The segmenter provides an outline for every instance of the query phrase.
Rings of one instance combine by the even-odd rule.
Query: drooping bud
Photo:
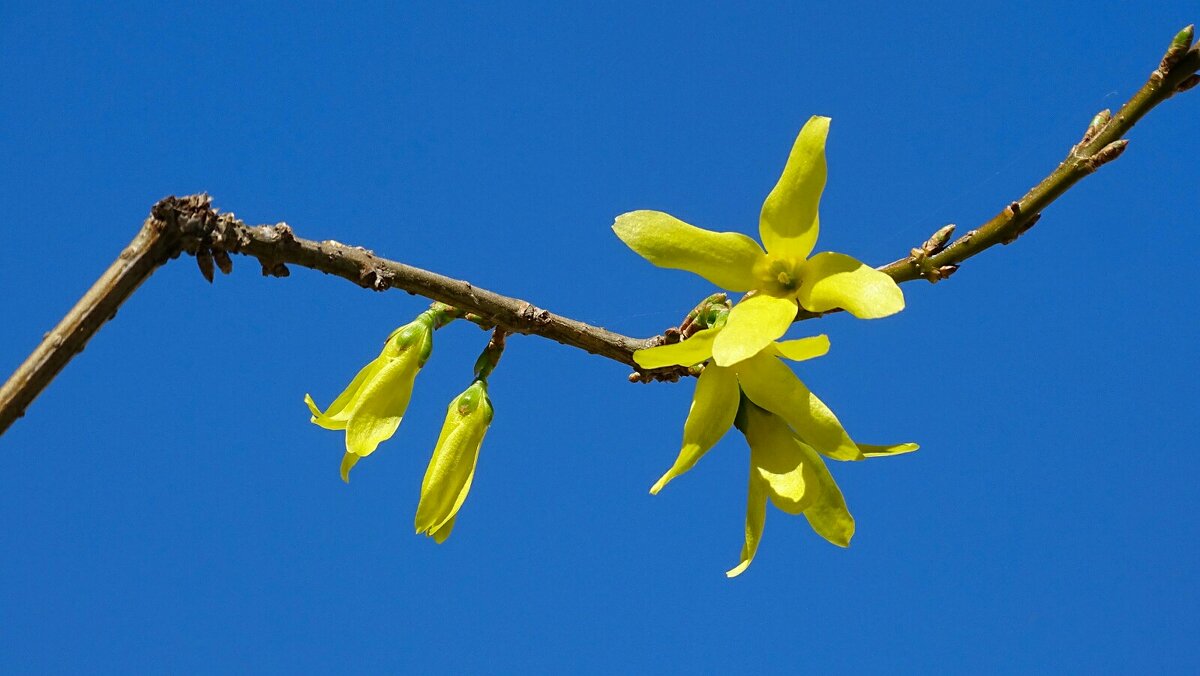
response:
[[[412,322],[393,331],[386,339],[380,355],[362,368],[349,385],[325,411],[321,411],[309,394],[304,396],[311,413],[311,422],[326,429],[345,430],[345,453],[341,467],[341,477],[348,483],[350,469],[362,458],[372,454],[379,444],[393,435],[403,418],[410,400],[416,376],[431,354],[433,331],[453,319],[452,308],[436,304]]]
[[[422,483],[420,499],[414,521],[416,532],[428,535],[440,544],[450,535],[457,514],[464,502],[472,483],[481,445],[493,417],[493,408],[487,393],[487,384],[482,380],[477,380],[449,404],[446,417]]]

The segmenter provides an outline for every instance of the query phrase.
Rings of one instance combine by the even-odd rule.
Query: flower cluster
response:
[[[915,451],[916,443],[870,446],[854,442],[832,411],[808,389],[783,360],[800,362],[827,354],[830,343],[825,335],[780,341],[802,309],[820,313],[840,308],[859,318],[883,318],[904,309],[904,297],[892,278],[842,253],[823,252],[812,255],[819,227],[818,206],[826,180],[825,144],[830,119],[813,116],[799,133],[779,180],[761,208],[759,231],[765,249],[745,234],[702,230],[659,211],[635,211],[618,216],[612,228],[624,243],[657,266],[688,270],[723,288],[746,294],[733,306],[723,292],[709,297],[687,316],[681,341],[634,352],[633,359],[645,370],[682,365],[698,376],[677,459],[649,491],[656,495],[670,482],[691,469],[733,426],[742,432],[749,446],[749,478],[745,538],[740,561],[727,575],[738,576],[750,566],[763,534],[768,502],[787,514],[803,514],[816,532],[837,546],[849,546],[855,522],[823,459],[850,461]],[[434,331],[461,315],[456,309],[438,303],[388,337],[379,356],[367,364],[324,412],[306,395],[313,424],[346,433],[341,475],[348,483],[350,470],[396,432],[410,400],[417,375],[431,354]],[[441,543],[449,536],[473,482],[481,446],[494,414],[486,383],[504,348],[505,332],[498,327],[475,365],[475,378],[467,389],[451,401],[423,480],[415,518],[415,530]]]
[[[431,354],[434,331],[458,317],[457,310],[437,302],[413,321],[389,335],[379,356],[363,367],[344,391],[322,412],[309,395],[304,397],[311,414],[311,422],[326,429],[345,431],[345,452],[341,465],[341,478],[348,483],[350,470],[396,432],[409,404],[417,375]],[[416,533],[425,533],[441,544],[448,537],[472,483],[482,441],[492,420],[493,408],[487,392],[487,377],[495,367],[503,347],[503,332],[497,331],[477,363],[475,379],[464,392],[452,400],[423,481],[415,521]]]
[[[659,211],[634,211],[618,217],[612,229],[631,248],[657,266],[688,270],[725,289],[748,293],[731,309],[722,294],[711,297],[688,317],[696,331],[682,341],[635,352],[634,360],[645,369],[684,365],[699,370],[693,401],[684,426],[682,447],[674,464],[650,489],[653,494],[688,470],[736,424],[750,446],[750,475],[745,540],[740,563],[726,574],[732,577],[743,573],[754,558],[764,527],[767,501],[788,514],[804,514],[815,531],[832,543],[848,547],[855,525],[839,490],[821,457],[848,461],[915,451],[916,443],[872,446],[855,443],[829,408],[804,385],[781,359],[801,361],[825,355],[830,341],[823,335],[779,342],[801,308],[818,313],[840,308],[859,318],[881,318],[904,309],[903,293],[890,277],[842,253],[825,252],[810,256],[817,240],[819,200],[826,181],[825,143],[830,119],[813,116],[799,133],[778,183],[763,203],[759,229],[766,251],[745,234],[702,230]]]

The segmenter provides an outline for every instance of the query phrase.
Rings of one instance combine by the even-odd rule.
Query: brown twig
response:
[[[632,352],[667,341],[663,335],[639,340],[555,314],[520,299],[506,297],[471,284],[380,257],[364,248],[298,238],[287,225],[249,226],[229,214],[216,213],[207,195],[167,198],[155,205],[138,236],[0,388],[0,431],[1,435],[133,292],[160,265],[184,251],[193,255],[205,278],[212,281],[216,268],[227,274],[233,269],[230,254],[248,255],[259,260],[264,275],[287,277],[290,265],[303,266],[338,276],[378,292],[394,287],[455,306],[479,322],[510,333],[534,334],[635,367]],[[953,228],[942,228],[908,256],[878,268],[900,283],[921,278],[934,282],[947,278],[966,260],[995,245],[1010,243],[1035,224],[1044,208],[1097,168],[1117,158],[1128,145],[1122,137],[1148,112],[1163,101],[1200,83],[1200,46],[1194,45],[1191,25],[1178,34],[1149,80],[1114,116],[1105,111],[1093,118],[1079,143],[1050,175],[983,225],[948,243]],[[690,373],[681,367],[640,372],[635,380],[675,380]],[[821,316],[801,310],[796,321]]]

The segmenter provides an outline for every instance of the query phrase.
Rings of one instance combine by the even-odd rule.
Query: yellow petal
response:
[[[682,448],[673,466],[650,489],[651,494],[657,494],[669,481],[691,469],[706,452],[719,441],[732,425],[737,412],[740,395],[736,374],[730,369],[709,365],[701,374],[697,382],[692,404],[684,428]]]
[[[751,471],[749,481],[746,519],[745,524],[745,540],[742,550],[740,564],[725,573],[728,578],[733,578],[743,573],[750,565],[757,551],[765,526],[767,495],[767,488],[765,483],[756,472]]]
[[[822,454],[838,460],[858,460],[862,458],[857,446],[848,435],[832,411],[799,380],[789,367],[770,354],[762,353],[737,365],[740,384],[747,397],[755,404],[783,418],[805,442]]]
[[[823,312],[837,308],[841,308],[861,319],[881,318],[898,312],[904,308],[903,292],[891,277],[847,255],[824,251],[814,256],[803,265],[801,273],[801,285],[797,295],[801,305],[812,312]]]
[[[712,347],[713,341],[721,329],[717,328],[711,328],[699,331],[681,342],[635,351],[633,355],[634,361],[643,368],[651,369],[674,365],[689,366],[703,362],[712,356]]]
[[[642,210],[619,215],[612,227],[617,236],[633,250],[657,266],[689,271],[701,276],[721,288],[742,292],[752,289],[756,283],[752,270],[755,264],[764,254],[760,246],[751,238],[741,233],[727,232],[718,233],[695,227],[663,212]]]
[[[797,311],[796,301],[791,298],[782,298],[766,294],[759,294],[745,299],[734,306],[730,312],[726,323],[713,342],[713,359],[718,366],[730,366],[757,354],[785,333],[795,318]]]
[[[857,444],[864,457],[881,457],[909,453],[919,449],[919,445],[912,442],[890,445],[875,445]]]
[[[824,334],[816,336],[774,343],[774,351],[777,355],[793,361],[803,361],[822,356],[828,353],[830,346],[829,338]]]
[[[816,501],[805,509],[804,514],[813,530],[830,542],[841,547],[848,547],[855,530],[854,519],[849,512],[842,493],[831,475],[816,453],[812,453],[811,458],[820,464],[817,476],[820,487]],[[802,452],[808,447],[801,444]]]
[[[751,471],[756,472],[766,484],[770,500],[777,508],[786,513],[796,515],[801,513],[818,498],[820,487],[817,473],[824,470],[823,463],[813,450],[808,449],[809,454],[802,453],[801,444],[783,419],[749,402],[743,402],[739,414],[738,423],[751,449]]]
[[[340,470],[342,479],[345,483],[349,483],[349,473],[361,457],[355,453],[346,452],[343,457]]]
[[[345,429],[354,400],[360,389],[382,366],[388,360],[383,357],[377,357],[361,369],[356,375],[348,387],[343,390],[325,412],[321,412],[310,395],[305,394],[305,402],[309,409],[311,414],[310,422],[326,429],[335,430],[341,430]]]
[[[395,432],[402,419],[410,400],[415,378],[419,370],[420,350],[410,349],[386,362],[372,378],[365,383],[357,397],[346,428],[346,451],[365,457],[375,451],[379,443],[391,437]]]
[[[825,144],[831,119],[814,115],[800,131],[778,182],[763,204],[760,217],[760,235],[766,249],[774,255],[805,259],[815,246],[819,229],[818,218],[819,201],[826,182]]]
[[[448,521],[436,530],[429,534],[434,540],[436,544],[440,544],[444,543],[451,533],[455,523],[456,516],[450,518]]]
[[[465,392],[450,403],[444,423],[424,477],[414,523],[417,532],[434,535],[457,514],[468,494],[472,484],[482,442],[492,417],[492,408],[483,383],[477,380]]]

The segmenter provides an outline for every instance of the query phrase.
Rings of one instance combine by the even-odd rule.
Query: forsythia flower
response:
[[[743,399],[735,423],[745,436],[750,447],[750,466],[745,536],[740,563],[725,574],[733,578],[745,571],[753,560],[764,530],[768,500],[783,512],[794,515],[804,514],[812,528],[828,541],[841,547],[847,547],[854,533],[855,525],[841,492],[821,458],[810,446],[799,439],[784,420]]]
[[[346,451],[341,464],[341,476],[347,483],[350,469],[362,458],[371,454],[381,442],[391,437],[399,426],[409,403],[416,376],[431,353],[433,330],[444,320],[437,310],[430,310],[418,316],[416,320],[396,330],[388,337],[379,356],[361,369],[349,385],[323,413],[309,395],[305,394],[305,401],[312,415],[311,422],[326,429],[345,430]]]
[[[807,444],[822,454],[837,460],[861,460],[866,457],[908,452],[918,449],[916,444],[908,443],[885,446],[860,445],[852,440],[834,414],[779,358],[801,361],[821,356],[828,352],[829,341],[825,334],[801,339],[770,343],[757,354],[730,367],[709,363],[700,374],[684,429],[682,447],[673,467],[650,489],[655,495],[671,480],[689,470],[733,425],[742,393],[752,402],[784,419]],[[727,329],[718,322],[718,326],[702,330],[682,342],[636,351],[633,356],[638,365],[648,369],[674,365],[689,366],[702,363],[712,357],[714,344],[721,333]]]
[[[709,362],[700,373],[689,413],[685,422],[681,450],[673,466],[649,490],[655,495],[671,480],[687,471],[736,424],[751,445],[751,467],[745,541],[740,565],[726,573],[730,578],[742,573],[752,562],[765,524],[765,509],[768,496],[779,509],[792,514],[804,513],[813,529],[834,544],[847,547],[855,527],[839,491],[818,453],[839,460],[855,460],[917,451],[917,443],[877,446],[854,443],[830,409],[805,386],[779,358],[801,361],[825,355],[830,347],[827,336],[769,343],[761,352],[728,368]],[[726,319],[720,317],[714,327],[701,330],[682,342],[634,352],[634,360],[645,369],[674,365],[691,366],[711,359],[713,343],[724,329]]]
[[[712,344],[712,358],[718,366],[729,366],[755,355],[784,334],[797,315],[798,305],[815,313],[841,308],[860,318],[878,318],[896,313],[905,307],[902,292],[891,278],[849,256],[825,251],[809,258],[818,237],[818,205],[826,180],[825,143],[831,119],[814,115],[800,131],[779,181],[762,205],[759,228],[766,251],[745,234],[730,232],[718,233],[698,228],[660,211],[635,211],[618,216],[612,228],[625,244],[657,266],[690,271],[723,288],[738,292],[755,291],[732,309],[725,329]]]
[[[422,483],[420,499],[415,518],[416,533],[426,533],[440,544],[450,535],[457,513],[465,500],[472,483],[481,445],[493,417],[493,408],[487,393],[486,381],[477,380],[449,404],[445,421]]]

